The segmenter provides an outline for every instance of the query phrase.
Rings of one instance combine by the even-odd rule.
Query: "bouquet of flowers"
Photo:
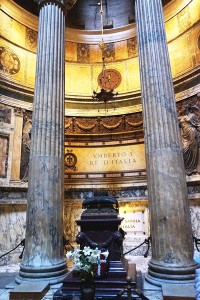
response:
[[[102,250],[97,249],[99,248],[93,249],[85,246],[82,251],[76,248],[75,248],[73,252],[72,251],[68,251],[66,255],[68,260],[74,260],[74,271],[78,273],[79,273],[81,281],[94,281],[94,277],[97,276],[97,277],[102,275],[106,272],[107,260],[109,252],[107,251],[102,252]]]

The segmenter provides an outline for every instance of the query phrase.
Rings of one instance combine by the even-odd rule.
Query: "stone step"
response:
[[[120,272],[116,270],[111,271],[113,270],[109,271],[109,273],[108,277],[113,278],[126,278],[127,277],[127,273],[124,271],[120,271]]]
[[[113,289],[121,290],[126,284],[126,280],[124,280],[116,278],[117,279],[112,278],[112,281],[110,278],[109,280],[107,279],[95,280],[95,288],[98,289],[102,289],[106,290]],[[76,290],[80,288],[80,281],[73,281],[69,280],[69,281],[63,283],[63,289],[67,289],[71,290],[76,289]],[[134,283],[133,284],[134,286]]]
[[[163,284],[162,287],[163,295],[163,299],[166,300],[194,300],[196,299],[195,295],[195,291],[194,284]]]
[[[41,300],[49,290],[51,285],[46,282],[24,282],[17,286],[12,290],[10,292],[10,300],[25,300],[23,299],[29,300],[33,300],[31,299],[37,300]]]
[[[62,300],[71,299],[74,297],[78,300],[80,300],[81,296],[81,292],[80,289],[76,291],[72,290],[68,290],[60,289],[54,294],[53,299],[56,300]],[[104,299],[105,300],[110,300],[117,299],[117,294],[123,290],[115,289],[115,288],[111,290],[100,289],[102,290],[95,289],[95,299],[98,300],[98,299],[100,300]],[[131,294],[131,299],[135,299],[140,300],[143,298],[140,298],[133,290]],[[122,299],[129,299],[127,298],[127,294],[126,292],[119,298]]]

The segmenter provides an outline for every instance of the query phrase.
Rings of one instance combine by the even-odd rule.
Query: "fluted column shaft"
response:
[[[194,278],[194,270],[196,265],[193,261],[193,247],[192,234],[189,211],[187,196],[187,190],[183,159],[181,148],[174,92],[164,24],[161,0],[136,0],[136,18],[138,41],[141,84],[145,140],[147,170],[148,186],[148,193],[150,212],[150,221],[152,244],[152,259],[150,260],[147,280],[152,283],[158,285],[166,281],[192,281]]]
[[[34,108],[32,121],[31,144],[29,175],[27,215],[25,246],[25,250],[23,260],[21,264],[19,275],[16,280],[18,282],[25,280],[46,280],[51,283],[56,283],[62,281],[66,273],[66,261],[64,257],[63,238],[64,166],[64,75],[65,21],[64,5],[58,1],[40,1],[39,27],[37,59],[35,91],[34,98]]]

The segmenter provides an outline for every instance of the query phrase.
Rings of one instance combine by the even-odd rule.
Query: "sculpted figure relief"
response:
[[[21,181],[27,182],[28,180],[29,162],[30,147],[31,141],[31,135],[32,123],[31,116],[25,114],[24,117],[24,124],[22,136],[22,154],[20,172],[20,177]]]
[[[200,174],[200,106],[196,104],[194,105],[193,106],[190,102],[188,105],[182,108],[179,112],[179,124],[181,131],[181,138],[183,155],[186,172],[187,175],[198,173]]]

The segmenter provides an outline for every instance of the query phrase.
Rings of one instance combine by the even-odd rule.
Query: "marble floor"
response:
[[[14,264],[16,265],[0,266],[0,300],[9,300],[9,297],[10,289],[6,287],[12,286],[13,283],[14,285],[14,279],[16,275],[19,271],[19,264]],[[147,271],[149,258],[145,258],[142,256],[132,257],[134,256],[127,256],[127,259],[131,260],[132,262],[136,263],[137,269],[137,270],[142,272],[144,275]],[[144,292],[144,295],[150,299],[148,300],[163,300],[162,293],[160,288],[156,288],[149,285],[147,285]],[[51,288],[42,300],[51,300],[53,299],[53,295],[56,291],[61,285],[62,284],[58,285],[51,286]],[[68,266],[69,271],[70,270],[72,266]],[[5,286],[4,285],[3,283],[5,283]]]

